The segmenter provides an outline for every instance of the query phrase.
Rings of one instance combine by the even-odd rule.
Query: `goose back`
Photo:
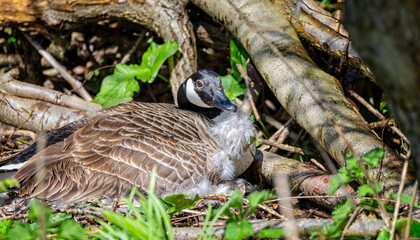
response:
[[[23,183],[20,192],[22,197],[30,197],[39,196],[51,200],[70,201],[104,197],[115,197],[128,194],[134,184],[142,191],[148,187],[152,168],[157,166],[157,177],[156,194],[162,194],[168,191],[175,191],[185,189],[196,185],[205,178],[214,183],[220,182],[211,158],[217,151],[219,143],[212,138],[207,131],[214,123],[203,115],[186,110],[181,110],[169,104],[130,102],[114,106],[84,120],[83,125],[66,139],[50,146],[33,156],[20,170],[16,176],[17,180]]]

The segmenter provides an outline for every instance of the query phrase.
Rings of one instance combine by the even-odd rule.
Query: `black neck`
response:
[[[193,111],[204,115],[211,119],[212,119],[220,115],[223,110],[220,109],[215,107],[213,108],[206,108],[200,107],[191,103],[188,99],[186,95],[186,83],[184,82],[180,87],[178,91],[177,99],[178,103],[178,108]]]

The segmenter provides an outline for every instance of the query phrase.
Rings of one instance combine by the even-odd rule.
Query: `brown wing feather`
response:
[[[103,196],[114,197],[128,194],[134,184],[143,190],[148,187],[153,166],[157,166],[157,177],[156,192],[160,194],[169,191],[174,191],[187,188],[196,184],[209,174],[211,164],[205,161],[216,151],[216,145],[207,134],[205,130],[212,123],[207,118],[195,113],[177,109],[173,105],[130,102],[118,105],[106,111],[99,117],[75,132],[64,141],[48,147],[30,159],[15,176],[22,184],[21,196],[43,196],[48,199],[65,201],[82,200],[89,198],[98,198]],[[41,158],[43,161],[44,172],[40,167]]]

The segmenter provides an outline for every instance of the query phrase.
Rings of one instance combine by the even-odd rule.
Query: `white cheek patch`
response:
[[[212,108],[212,106],[210,106],[204,103],[201,99],[196,92],[194,88],[194,84],[192,79],[190,77],[187,81],[186,90],[186,95],[188,99],[191,103],[200,107],[207,108]]]

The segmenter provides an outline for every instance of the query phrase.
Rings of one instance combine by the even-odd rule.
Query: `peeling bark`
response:
[[[0,93],[0,110],[0,122],[2,122],[11,125],[18,126],[23,123],[25,123],[22,128],[34,131],[44,130],[49,131],[56,129],[90,114],[86,111],[76,110],[65,107],[58,106],[53,104],[42,101],[23,98],[7,95]]]

